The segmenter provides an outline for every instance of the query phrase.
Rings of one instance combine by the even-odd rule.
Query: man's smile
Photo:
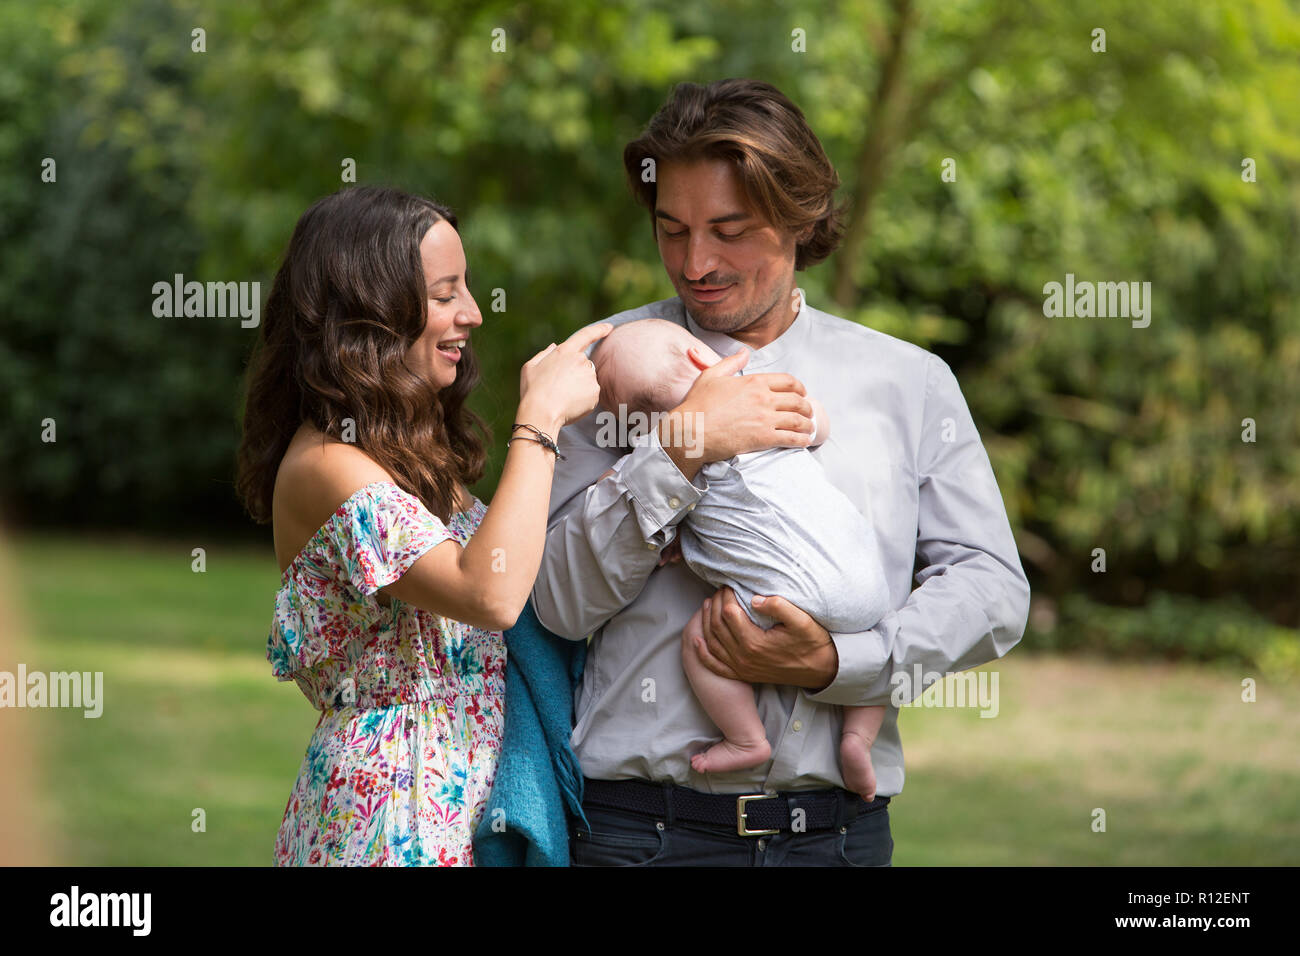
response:
[[[715,302],[723,298],[730,290],[734,284],[706,286],[687,285],[688,291],[695,300],[702,303]]]

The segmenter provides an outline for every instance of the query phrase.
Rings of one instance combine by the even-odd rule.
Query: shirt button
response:
[[[671,497],[668,502],[669,506],[674,509],[680,507],[681,502],[679,498],[675,497]]]
[[[792,725],[792,730],[797,733],[801,731],[803,726],[801,720],[796,719]]]

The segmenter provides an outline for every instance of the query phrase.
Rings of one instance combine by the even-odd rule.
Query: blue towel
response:
[[[583,776],[570,742],[573,725],[573,695],[585,662],[586,642],[565,640],[541,626],[529,601],[514,626],[505,632],[507,662],[503,738],[493,787],[473,841],[476,866],[568,866],[569,856],[566,808],[586,825],[581,806]]]

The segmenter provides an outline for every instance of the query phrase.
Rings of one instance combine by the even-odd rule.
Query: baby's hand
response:
[[[681,561],[682,557],[680,543],[680,537],[673,540],[660,554],[657,567],[661,567],[668,563],[676,563]]]
[[[829,416],[824,406],[817,399],[809,397],[808,401],[812,408],[813,416],[816,421],[816,431],[808,447],[815,447],[822,444],[829,439],[830,423]]]

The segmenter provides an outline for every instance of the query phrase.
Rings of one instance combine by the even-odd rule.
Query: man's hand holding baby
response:
[[[782,373],[765,373],[747,376],[736,376],[748,360],[749,350],[743,349],[707,367],[692,348],[689,354],[694,364],[704,369],[679,405],[660,422],[660,443],[686,479],[693,479],[704,464],[771,447],[807,447],[812,439],[812,410],[803,385],[792,376]],[[671,444],[673,419],[699,421],[697,454],[691,455],[679,444]]]
[[[833,681],[838,670],[838,654],[828,632],[809,615],[779,596],[760,597],[754,607],[778,623],[766,631],[751,621],[730,588],[722,588],[703,604],[703,639],[695,642],[704,665],[721,676],[754,684],[769,683],[803,687],[814,691],[823,689]]]

